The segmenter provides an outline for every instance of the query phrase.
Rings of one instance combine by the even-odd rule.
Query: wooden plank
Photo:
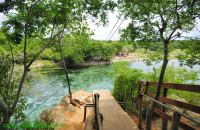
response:
[[[200,85],[193,85],[179,84],[168,83],[164,83],[163,88],[167,88],[180,90],[185,91],[193,92],[200,93]]]
[[[161,109],[155,108],[154,111],[156,114],[162,118],[166,119],[170,121],[172,121],[172,117],[165,113],[160,110]],[[180,122],[180,127],[181,127],[185,130],[198,130],[200,127],[196,127],[191,125],[188,123],[181,121]],[[146,107],[147,109],[148,105],[147,104],[143,104],[145,108]]]
[[[163,118],[162,121],[162,130],[167,130],[168,122],[169,121]],[[169,89],[165,88],[163,90],[163,97],[167,97],[167,94],[168,90]],[[166,108],[162,106],[162,112],[165,112],[166,110]],[[165,103],[164,102],[164,104],[165,104]]]
[[[174,111],[172,118],[171,130],[178,130],[181,117],[181,115],[179,113],[175,112]]]
[[[191,85],[183,84],[169,83],[163,83],[162,86],[163,88],[174,89],[178,90],[191,92],[200,93],[200,85]],[[147,81],[149,82],[145,83],[152,87],[156,87],[157,86],[157,82],[151,82]]]
[[[138,118],[138,124],[137,125],[139,129],[142,129],[142,102],[143,96],[141,95],[140,94],[141,89],[142,85],[141,83],[138,83],[138,91],[137,89],[138,95],[137,94],[138,98],[137,96],[138,102],[138,109],[139,113]]]
[[[103,130],[138,130],[137,126],[125,111],[122,109],[114,98],[109,91],[105,90],[95,90],[94,93],[99,93],[100,96],[99,101],[99,109],[101,114],[103,114]]]
[[[179,107],[184,109],[189,110],[196,113],[200,114],[200,106],[194,105],[180,101],[172,99],[165,97],[160,97],[159,96],[158,101],[169,104]],[[148,95],[148,96],[153,98],[154,97],[153,94],[147,93],[149,94],[145,94]]]
[[[94,101],[95,109],[95,126],[96,130],[102,130],[102,120],[100,116],[101,113],[99,113],[99,95],[97,92],[95,95],[94,93],[94,97],[95,103]]]

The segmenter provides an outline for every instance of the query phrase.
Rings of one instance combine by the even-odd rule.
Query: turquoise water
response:
[[[31,76],[28,83],[27,84],[28,89],[26,94],[28,103],[28,107],[26,113],[27,116],[28,114],[29,119],[37,119],[42,111],[53,106],[55,104],[59,103],[62,97],[68,94],[66,79],[63,70],[47,69],[43,69],[45,70],[35,70],[31,72]],[[104,65],[102,66],[97,66],[71,70],[69,71],[69,75],[71,82],[71,87],[73,92],[79,90],[83,89],[81,90],[91,91],[97,89],[109,89],[111,92],[113,87],[113,82],[110,75],[112,69],[111,65]],[[154,66],[154,68],[155,68],[161,65],[161,63],[157,64],[153,64],[152,66],[146,66],[146,64],[142,61],[135,61],[129,63],[131,68],[136,68],[140,69],[144,71],[152,71]],[[175,60],[169,61],[169,65],[179,66],[179,62]],[[193,70],[197,71],[200,75],[200,66],[194,66]],[[200,82],[198,79],[197,84],[200,84]],[[189,69],[191,69],[185,66],[184,66],[185,68]]]
[[[26,94],[28,103],[28,107],[26,113],[26,115],[28,115],[30,119],[37,119],[37,118],[41,112],[41,111],[51,107],[55,104],[59,103],[60,102],[62,97],[68,94],[68,92],[65,75],[63,70],[55,70],[46,69],[42,70],[35,71],[37,70],[35,70],[31,72],[31,77],[26,85],[26,87],[28,87]],[[71,83],[71,87],[73,92],[79,90],[91,91],[97,89],[107,89],[112,90],[113,83],[111,78],[110,75],[111,70],[111,66],[103,65],[102,66],[98,66],[90,67],[79,69],[71,70],[69,71],[69,75]]]

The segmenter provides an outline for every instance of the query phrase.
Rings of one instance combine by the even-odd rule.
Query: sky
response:
[[[108,21],[109,21],[105,26],[101,25],[97,25],[90,20],[88,20],[89,27],[94,33],[94,35],[90,38],[97,40],[119,40],[120,38],[119,30],[120,30],[127,27],[127,26],[130,21],[131,20],[125,19],[124,21],[121,25],[120,27],[119,24],[120,24],[122,20],[123,22],[123,17],[120,19],[113,32],[119,27],[119,28],[113,36],[112,39],[108,38],[108,36],[118,19],[118,15],[120,15],[116,12],[112,12],[108,13]],[[184,33],[183,35],[186,37],[196,37],[200,38],[200,20],[198,20],[199,22],[197,24],[197,30],[196,28],[194,29],[189,33]],[[1,27],[1,22],[5,20],[6,18],[1,12],[0,15],[0,25]]]
[[[93,39],[98,40],[109,40],[109,38],[107,38],[109,34],[114,26],[118,19],[118,13],[116,12],[112,13],[109,13],[108,18],[109,16],[109,23],[105,26],[98,26],[93,23],[90,23],[89,26],[94,32],[95,35],[92,36]],[[196,29],[195,27],[191,32],[190,30],[190,33],[183,33],[182,36],[187,37],[200,38],[200,18],[197,23]],[[131,21],[127,19],[126,19],[119,28],[113,36],[111,40],[119,40],[120,38],[119,30],[120,30],[127,27],[129,22]],[[115,30],[123,20],[123,18],[121,18],[114,30],[113,33]]]
[[[112,12],[108,13],[108,19],[109,21],[105,26],[101,25],[97,25],[93,22],[90,20],[88,20],[89,27],[94,33],[94,35],[90,38],[97,40],[108,40],[108,38],[107,38],[113,27],[117,21],[118,19],[118,14],[119,13],[115,12],[110,13]],[[119,30],[124,28],[128,25],[129,21],[130,20],[125,20],[121,25],[120,27],[113,36],[111,40],[119,40],[120,38]],[[3,21],[7,18],[1,13],[0,14],[0,27],[2,22]],[[123,18],[121,18],[116,26],[116,28],[118,27],[121,22],[122,20],[123,22]],[[114,28],[114,30],[113,33],[115,30]]]
[[[114,32],[113,38],[112,36],[111,40],[119,40],[120,38],[119,30],[123,29],[127,27],[129,22],[131,21],[127,19],[124,20],[124,21],[121,25],[119,24],[123,21],[123,17],[121,17],[118,23],[115,27],[114,30],[113,28],[116,23],[118,21],[119,15],[117,12],[111,12],[109,13],[108,14],[108,20],[109,22],[104,26],[102,25],[98,26],[91,22],[90,20],[89,25],[89,26],[92,31],[94,31],[94,36],[93,34],[92,39],[99,40],[110,40],[110,37],[108,37],[108,36],[110,33],[112,31],[112,34],[109,36],[111,36]],[[119,29],[115,32],[117,33],[114,33],[117,28],[118,28],[119,26]],[[112,30],[113,29],[113,32]]]

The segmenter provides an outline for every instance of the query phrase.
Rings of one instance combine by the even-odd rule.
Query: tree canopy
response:
[[[157,99],[159,98],[161,91],[161,84],[163,83],[165,72],[168,62],[169,46],[170,42],[176,39],[181,37],[183,32],[186,32],[191,30],[194,28],[196,20],[200,17],[200,2],[196,1],[180,0],[136,0],[132,1],[128,0],[118,0],[119,5],[119,9],[125,16],[125,18],[130,18],[131,22],[127,28],[123,30],[123,39],[133,40],[152,41],[156,42],[157,41],[161,41],[163,45],[163,61],[157,85],[157,90],[156,90],[154,98]],[[151,104],[148,111],[146,123],[146,129],[149,130],[151,129],[151,120],[153,111],[155,106],[155,102],[151,102]]]
[[[197,23],[197,18],[199,18],[200,8],[200,2],[195,2],[194,0],[191,4],[191,2],[187,0],[136,0],[132,1],[128,0],[118,0],[119,6],[120,11],[126,16],[127,19],[128,17],[131,21],[128,27],[122,31],[122,36],[126,35],[127,37],[125,38],[147,41],[156,41],[169,40],[173,40],[180,37],[183,32],[186,32],[194,28],[195,24],[196,21]],[[132,38],[135,37],[137,38]]]
[[[10,57],[12,65],[8,68],[6,73],[11,73],[11,78],[7,79],[17,85],[12,89],[13,93],[9,101],[7,99],[8,89],[13,87],[8,84],[8,86],[1,89],[2,93],[0,95],[0,124],[7,124],[10,122],[10,118],[16,113],[19,113],[18,109],[22,98],[22,90],[24,82],[32,64],[47,47],[54,45],[58,41],[61,34],[65,34],[70,35],[76,33],[81,33],[87,31],[87,24],[86,17],[90,17],[96,19],[95,21],[98,23],[100,22],[105,24],[107,19],[107,14],[109,10],[113,10],[116,4],[110,0],[105,2],[100,0],[73,0],[69,1],[63,0],[24,0],[10,1],[6,1],[0,4],[0,12],[4,12],[7,16],[7,20],[3,24],[3,31],[8,40],[10,47],[11,56]],[[20,80],[15,80],[13,73],[12,73],[15,63],[13,62],[15,57],[17,57],[12,51],[12,44],[23,44],[23,71]],[[33,53],[28,48],[28,46],[32,46],[38,42],[36,41],[42,42],[41,46]],[[21,111],[23,111],[24,107],[21,107]]]

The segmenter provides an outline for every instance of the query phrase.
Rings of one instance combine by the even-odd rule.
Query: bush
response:
[[[62,47],[65,59],[68,61],[68,64],[78,64],[83,62],[84,60],[84,52],[86,45],[87,47],[88,42],[87,37],[85,40],[83,36],[78,36],[79,35],[75,36],[70,36],[72,37],[67,36],[62,40],[63,48]]]
[[[1,45],[5,44],[7,40],[6,41],[6,36],[5,35],[1,30],[0,33],[0,45]]]
[[[112,44],[110,44],[102,42],[92,41],[94,42],[90,42],[87,47],[84,53],[85,54],[85,58],[86,62],[88,60],[103,61],[110,61],[115,54],[116,53],[116,49],[114,48]]]
[[[132,106],[134,97],[136,96],[137,81],[140,80],[157,81],[159,78],[160,71],[160,67],[151,72],[143,73],[141,70],[130,68],[127,62],[117,62],[119,63],[115,63],[112,65],[113,69],[112,78],[113,76],[114,82],[113,95],[117,101],[121,102],[125,102],[128,111],[133,111],[133,107]],[[197,80],[197,73],[193,71],[188,70],[184,68],[177,68],[173,66],[169,66],[167,67],[165,75],[164,82],[181,83],[190,83],[190,85],[193,81]],[[199,99],[200,95],[196,93],[181,91],[169,89],[169,96],[173,98],[180,98],[184,99],[188,102],[196,105],[200,105],[200,101],[198,100],[193,100],[195,99]],[[155,93],[156,89],[152,87],[150,87],[148,92]]]
[[[48,48],[44,50],[40,56],[41,59],[44,60],[52,60],[56,62],[61,61],[61,59],[62,61],[61,56],[59,52],[54,52],[52,49]]]
[[[128,63],[126,62],[116,62],[118,63],[114,63],[112,67],[113,67],[113,74],[114,82],[113,95],[117,101],[121,102],[125,102],[126,106],[126,108],[130,111],[132,111],[133,105],[132,107],[133,101],[133,100],[136,96],[137,85],[137,81],[143,79],[144,77],[144,75],[142,71],[137,69],[133,69],[128,67]]]
[[[171,65],[172,66],[168,66],[165,73],[164,82],[177,83],[183,83],[185,84],[190,83],[190,84],[194,82],[194,81],[198,79],[198,74],[196,72],[189,70],[188,70],[184,68],[177,68]],[[199,99],[200,97],[200,95],[196,93],[189,92],[176,90],[170,89],[169,92],[169,96],[173,97],[175,96],[179,96],[177,97],[185,99],[188,102],[194,104],[200,105],[200,101],[198,100],[193,100],[195,99]],[[153,72],[150,72],[146,74],[146,79],[152,81],[157,81],[159,77],[160,71],[161,70],[160,67],[156,69],[155,68]]]

